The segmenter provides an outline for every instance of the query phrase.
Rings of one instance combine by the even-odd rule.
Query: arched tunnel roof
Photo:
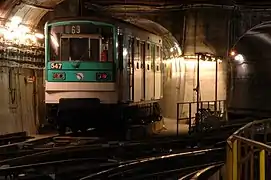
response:
[[[176,56],[180,56],[182,53],[178,42],[174,36],[165,28],[161,25],[153,21],[147,19],[141,18],[132,18],[128,19],[123,19],[133,24],[148,30],[148,31],[152,32],[161,36],[163,41],[164,56],[166,57],[170,57],[171,52],[170,51],[171,49],[176,52]]]
[[[1,18],[5,20],[6,20],[14,16],[18,16],[22,18],[22,22],[27,25],[34,28],[36,27],[42,18],[47,12],[52,11],[53,11],[54,7],[60,3],[64,1],[62,0],[20,0],[22,1],[14,0],[7,0],[3,2],[3,0],[2,0],[1,7]]]
[[[233,49],[239,54],[242,54],[247,60],[252,61],[256,61],[260,59],[258,58],[271,58],[271,50],[270,52],[271,46],[271,21],[267,22],[265,22],[257,25],[245,32],[239,39],[235,44]]]
[[[22,1],[14,0],[8,0],[1,3],[1,0],[0,1],[0,5],[2,10],[0,14],[3,21],[4,22],[14,16],[18,16],[22,18],[22,23],[35,29],[39,23],[42,19],[49,11],[53,11],[55,7],[59,4],[65,0],[20,0]],[[138,26],[143,28],[158,35],[162,36],[164,53],[165,57],[169,57],[172,56],[172,52],[169,51],[175,51],[174,56],[180,56],[182,52],[181,52],[179,44],[175,37],[165,28],[159,24],[150,20],[142,18],[132,18],[126,19],[128,18],[117,17]]]

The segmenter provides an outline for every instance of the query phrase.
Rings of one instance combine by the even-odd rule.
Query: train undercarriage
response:
[[[59,104],[47,104],[46,107],[47,120],[56,127],[58,131],[61,135],[65,134],[67,128],[71,129],[72,132],[76,132],[80,131],[82,132],[86,131],[90,128],[94,128],[101,132],[105,132],[109,133],[112,132],[117,133],[122,136],[124,136],[129,128],[134,125],[147,125],[153,122],[158,121],[162,119],[160,106],[158,102],[152,102],[141,104],[125,104],[121,103],[117,104],[102,104],[99,99],[83,99],[61,99]]]

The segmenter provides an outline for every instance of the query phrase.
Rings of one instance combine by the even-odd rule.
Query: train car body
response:
[[[157,102],[162,98],[162,41],[161,37],[139,28],[131,24],[112,18],[85,18],[80,17],[74,18],[57,19],[46,23],[45,28],[45,72],[44,76],[45,84],[45,98],[47,119],[58,127],[60,133],[64,132],[66,127],[70,128],[74,131],[83,131],[89,128],[112,129],[118,130],[126,128],[128,124],[141,123],[146,123],[147,119],[159,119],[160,115],[155,110],[157,107]]]

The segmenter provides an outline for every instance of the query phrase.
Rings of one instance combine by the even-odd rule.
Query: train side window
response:
[[[139,46],[139,40],[136,40],[136,44],[138,48]]]
[[[136,67],[136,69],[139,69],[139,62],[137,62]]]
[[[150,44],[148,42],[147,47],[148,51],[150,48]]]
[[[146,68],[144,67],[145,65],[144,64],[144,60],[146,56],[146,52],[147,53],[145,49],[145,43],[144,42],[140,42],[140,53],[139,60],[140,58],[141,67],[142,69]]]
[[[147,70],[150,70],[150,67],[148,63],[147,66]]]
[[[156,71],[159,71],[159,66],[157,64],[156,69]]]

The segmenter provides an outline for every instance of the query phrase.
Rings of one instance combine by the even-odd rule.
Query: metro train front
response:
[[[69,20],[62,20],[64,21],[47,22],[45,26],[45,72],[44,76],[45,82],[45,99],[47,120],[57,125],[59,132],[65,133],[66,127],[70,127],[73,131],[79,130],[84,131],[90,126],[101,126],[99,119],[104,112],[100,112],[100,104],[116,104],[118,96],[115,84],[115,70],[114,62],[116,58],[116,47],[112,45],[116,43],[115,27],[113,25],[101,22],[93,22],[86,20],[77,21]],[[103,110],[110,109],[110,107],[102,108]]]

